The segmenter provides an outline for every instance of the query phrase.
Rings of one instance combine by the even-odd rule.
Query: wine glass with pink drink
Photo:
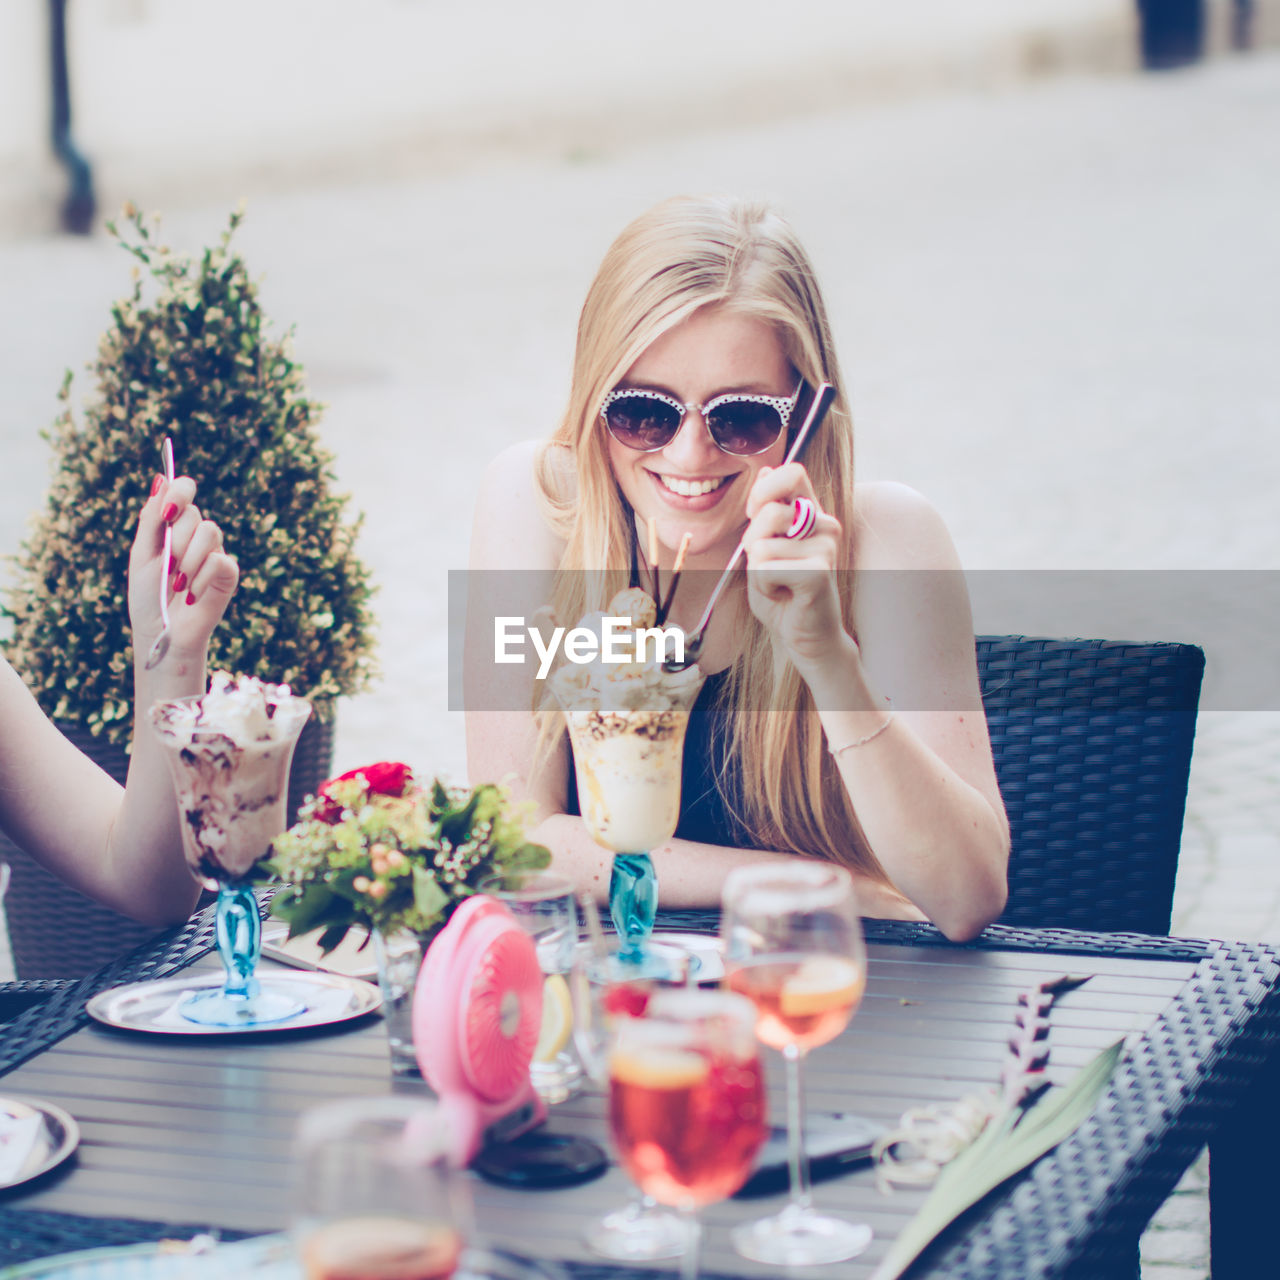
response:
[[[754,1032],[755,1012],[750,1002],[732,992],[695,988],[653,991],[639,1016],[619,1018],[614,1024],[609,1055],[608,1121],[612,1140],[622,1167],[648,1197],[679,1210],[687,1223],[687,1244],[681,1256],[682,1280],[696,1278],[700,1232],[697,1209],[732,1195],[747,1180],[767,1132],[767,1108],[763,1070]]]
[[[781,1050],[786,1065],[788,1142],[791,1183],[790,1202],[776,1215],[741,1226],[733,1234],[734,1246],[746,1258],[777,1266],[829,1263],[854,1257],[866,1247],[873,1235],[869,1226],[817,1212],[811,1201],[804,1141],[802,1066],[806,1053],[843,1033],[862,997],[866,978],[866,954],[852,877],[844,868],[812,860],[736,867],[724,881],[721,924],[728,987],[750,999],[756,1007],[756,1032],[765,1045]]]

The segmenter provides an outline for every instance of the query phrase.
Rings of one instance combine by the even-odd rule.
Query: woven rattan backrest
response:
[[[999,782],[1012,828],[1008,902],[1001,924],[1168,934],[1204,657],[1194,645],[980,635],[976,640],[979,672]]]

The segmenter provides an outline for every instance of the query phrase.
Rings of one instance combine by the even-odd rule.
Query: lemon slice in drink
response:
[[[817,1015],[832,1009],[858,1003],[863,985],[862,971],[853,961],[837,956],[815,956],[806,959],[795,972],[784,980],[780,994],[780,1012],[785,1017],[800,1017]]]
[[[573,1014],[570,990],[564,977],[558,973],[546,977],[544,982],[541,1027],[533,1058],[535,1062],[544,1063],[552,1061],[566,1048],[572,1033]]]
[[[610,1059],[610,1075],[614,1081],[622,1084],[653,1089],[681,1089],[696,1086],[709,1075],[709,1063],[701,1054],[680,1048],[654,1047],[650,1048],[616,1051]]]

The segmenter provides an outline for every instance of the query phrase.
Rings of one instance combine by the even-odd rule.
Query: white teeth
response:
[[[691,497],[699,496],[711,492],[725,484],[730,477],[720,477],[697,481],[693,481],[671,476],[660,475],[659,478],[664,486],[680,496]]]

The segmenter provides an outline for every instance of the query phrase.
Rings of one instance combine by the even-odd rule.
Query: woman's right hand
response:
[[[222,533],[216,522],[204,518],[194,503],[195,481],[184,475],[169,483],[158,477],[141,512],[130,557],[128,600],[135,655],[140,659],[148,654],[162,627],[159,603],[160,577],[163,570],[164,531],[167,525],[172,531],[171,573],[168,586],[171,642],[166,664],[203,662],[211,634],[222,617],[239,581],[236,561],[222,550]]]
[[[827,666],[843,661],[855,644],[844,625],[835,575],[840,562],[843,533],[837,520],[821,510],[803,465],[794,463],[775,469],[762,468],[748,495],[746,511],[751,523],[743,537],[747,561],[748,600],[753,613],[778,639],[793,664],[807,680]],[[797,538],[787,536],[798,498],[812,502],[817,517],[810,535]]]

